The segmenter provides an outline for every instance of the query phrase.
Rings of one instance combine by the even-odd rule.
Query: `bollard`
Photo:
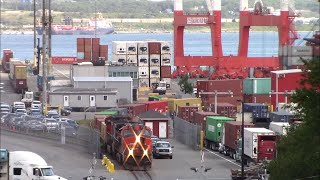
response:
[[[109,168],[109,172],[112,173],[114,173],[114,165],[115,164],[111,163]]]

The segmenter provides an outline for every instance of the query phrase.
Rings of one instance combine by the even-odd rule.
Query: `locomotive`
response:
[[[151,129],[139,122],[133,122],[129,117],[119,116],[112,116],[112,118],[106,118],[105,121],[101,124],[101,128],[100,133],[103,146],[102,147],[102,151],[107,153],[114,157],[125,169],[132,170],[147,170],[151,168],[152,164],[152,158],[151,160],[152,150]]]

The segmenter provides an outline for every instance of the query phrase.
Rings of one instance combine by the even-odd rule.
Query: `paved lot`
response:
[[[61,145],[58,141],[47,140],[40,138],[33,137],[16,134],[1,130],[1,148],[7,148],[10,150],[26,150],[35,152],[44,157],[48,164],[53,165],[56,173],[66,178],[73,177],[70,179],[80,179],[88,174],[91,163],[92,157],[84,148],[78,146],[68,145]],[[188,147],[174,140],[170,140],[175,147],[173,148],[174,155],[172,160],[168,159],[154,159],[152,170],[149,172],[154,180],[161,180],[165,179],[172,180],[183,179],[187,180],[196,179],[221,179],[219,180],[230,179],[230,168],[239,168],[237,164],[234,164],[223,159],[205,150],[204,166],[213,169],[207,172],[208,173],[200,172],[196,173],[189,168],[194,167],[200,168],[201,165],[200,160],[200,152],[189,149]],[[108,180],[112,178],[121,180],[130,179],[135,179],[131,173],[122,169],[117,163],[116,166],[116,172],[113,174],[108,174],[101,165],[100,160],[98,160],[96,165],[95,176],[106,176]]]

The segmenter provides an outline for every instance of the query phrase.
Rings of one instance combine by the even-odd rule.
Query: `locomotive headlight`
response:
[[[144,150],[144,156],[147,156],[148,154],[148,150]]]
[[[139,136],[134,136],[136,137],[136,141],[134,142],[139,143],[140,143],[140,136],[138,135]]]
[[[129,149],[129,157],[130,155],[133,156],[133,149]]]

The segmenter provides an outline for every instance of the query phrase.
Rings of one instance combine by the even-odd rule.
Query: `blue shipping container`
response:
[[[267,118],[269,117],[268,110],[268,106],[260,103],[244,103],[244,112],[252,112],[253,119],[254,118]]]
[[[288,121],[292,118],[294,118],[294,114],[284,111],[280,111],[278,112],[271,112],[269,113],[270,119],[273,122],[290,122]]]

